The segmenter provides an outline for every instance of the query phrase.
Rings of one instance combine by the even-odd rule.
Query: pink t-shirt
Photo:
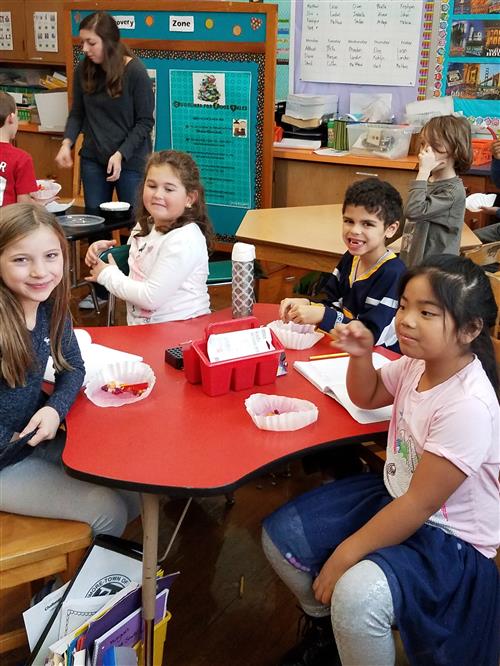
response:
[[[458,467],[468,477],[427,522],[468,542],[488,558],[494,557],[500,541],[500,499],[499,495],[500,447],[499,432],[500,410],[496,395],[477,357],[462,370],[445,382],[427,391],[417,392],[416,388],[425,367],[424,361],[403,357],[381,368],[381,376],[386,389],[395,396],[393,412],[389,429],[384,481],[388,491],[394,499],[406,493],[417,465],[424,450],[443,457]]]

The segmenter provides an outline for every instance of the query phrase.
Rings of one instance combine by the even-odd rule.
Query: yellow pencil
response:
[[[310,355],[309,360],[317,360],[333,358],[344,357],[348,357],[350,353],[344,352],[339,352],[341,353],[336,353],[321,355],[311,356]]]

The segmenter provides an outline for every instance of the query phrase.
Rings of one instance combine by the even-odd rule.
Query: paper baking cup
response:
[[[472,212],[480,212],[482,207],[490,207],[494,206],[496,195],[495,193],[490,194],[478,193],[473,193],[466,198],[466,209]]]
[[[150,366],[141,362],[127,362],[113,363],[102,367],[99,372],[92,377],[85,390],[85,395],[96,405],[102,407],[118,407],[145,399],[151,392],[156,380],[154,373]],[[125,392],[117,395],[103,390],[101,387],[112,381],[129,384],[148,382],[148,388],[140,395],[135,395],[129,392]]]
[[[299,324],[292,322],[284,322],[280,320],[269,322],[268,326],[273,331],[285,348],[289,349],[300,350],[308,349],[318,342],[323,337],[323,333],[315,331],[315,326],[308,324]]]
[[[318,418],[318,409],[314,403],[305,400],[283,396],[257,393],[248,397],[245,401],[245,407],[256,426],[260,429],[272,431],[293,431],[314,423]]]
[[[36,191],[31,193],[31,195],[34,199],[42,201],[53,197],[57,195],[62,188],[60,184],[55,182],[51,180],[37,180],[36,182],[38,187],[41,188]]]

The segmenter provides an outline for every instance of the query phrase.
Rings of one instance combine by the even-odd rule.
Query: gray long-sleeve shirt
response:
[[[456,176],[449,179],[434,182],[422,181],[415,181],[410,185],[408,197],[404,210],[405,224],[403,232],[400,257],[408,267],[418,263],[427,255],[447,253],[459,255],[461,233],[464,221],[465,207],[465,190],[461,179]]]
[[[39,305],[35,327],[31,332],[32,343],[36,362],[35,367],[29,371],[25,385],[11,388],[0,377],[0,470],[5,462],[6,450],[14,433],[22,431],[36,411],[44,406],[50,406],[56,410],[61,420],[63,420],[81,388],[85,373],[84,365],[76,338],[69,317],[66,322],[62,343],[63,356],[73,369],[56,373],[53,393],[49,397],[42,392],[43,377],[50,351],[50,326],[51,304],[44,302]],[[29,445],[23,448],[16,446],[16,451],[8,455],[8,464],[13,464],[34,450]]]
[[[73,104],[69,114],[64,136],[74,144],[80,131],[85,135],[80,155],[106,165],[111,155],[118,151],[122,154],[124,168],[142,172],[147,158],[152,149],[150,133],[154,125],[154,98],[151,81],[143,64],[139,59],[133,58],[125,68],[123,78],[123,89],[120,97],[110,98],[103,83],[94,94],[85,94],[82,88],[82,77],[83,67],[81,62],[77,67],[74,74],[73,95]]]

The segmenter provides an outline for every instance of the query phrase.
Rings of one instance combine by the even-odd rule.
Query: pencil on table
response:
[[[345,352],[340,352],[338,353],[327,354],[321,355],[311,356],[310,355],[309,360],[317,360],[333,358],[345,357],[349,357],[349,353]]]

